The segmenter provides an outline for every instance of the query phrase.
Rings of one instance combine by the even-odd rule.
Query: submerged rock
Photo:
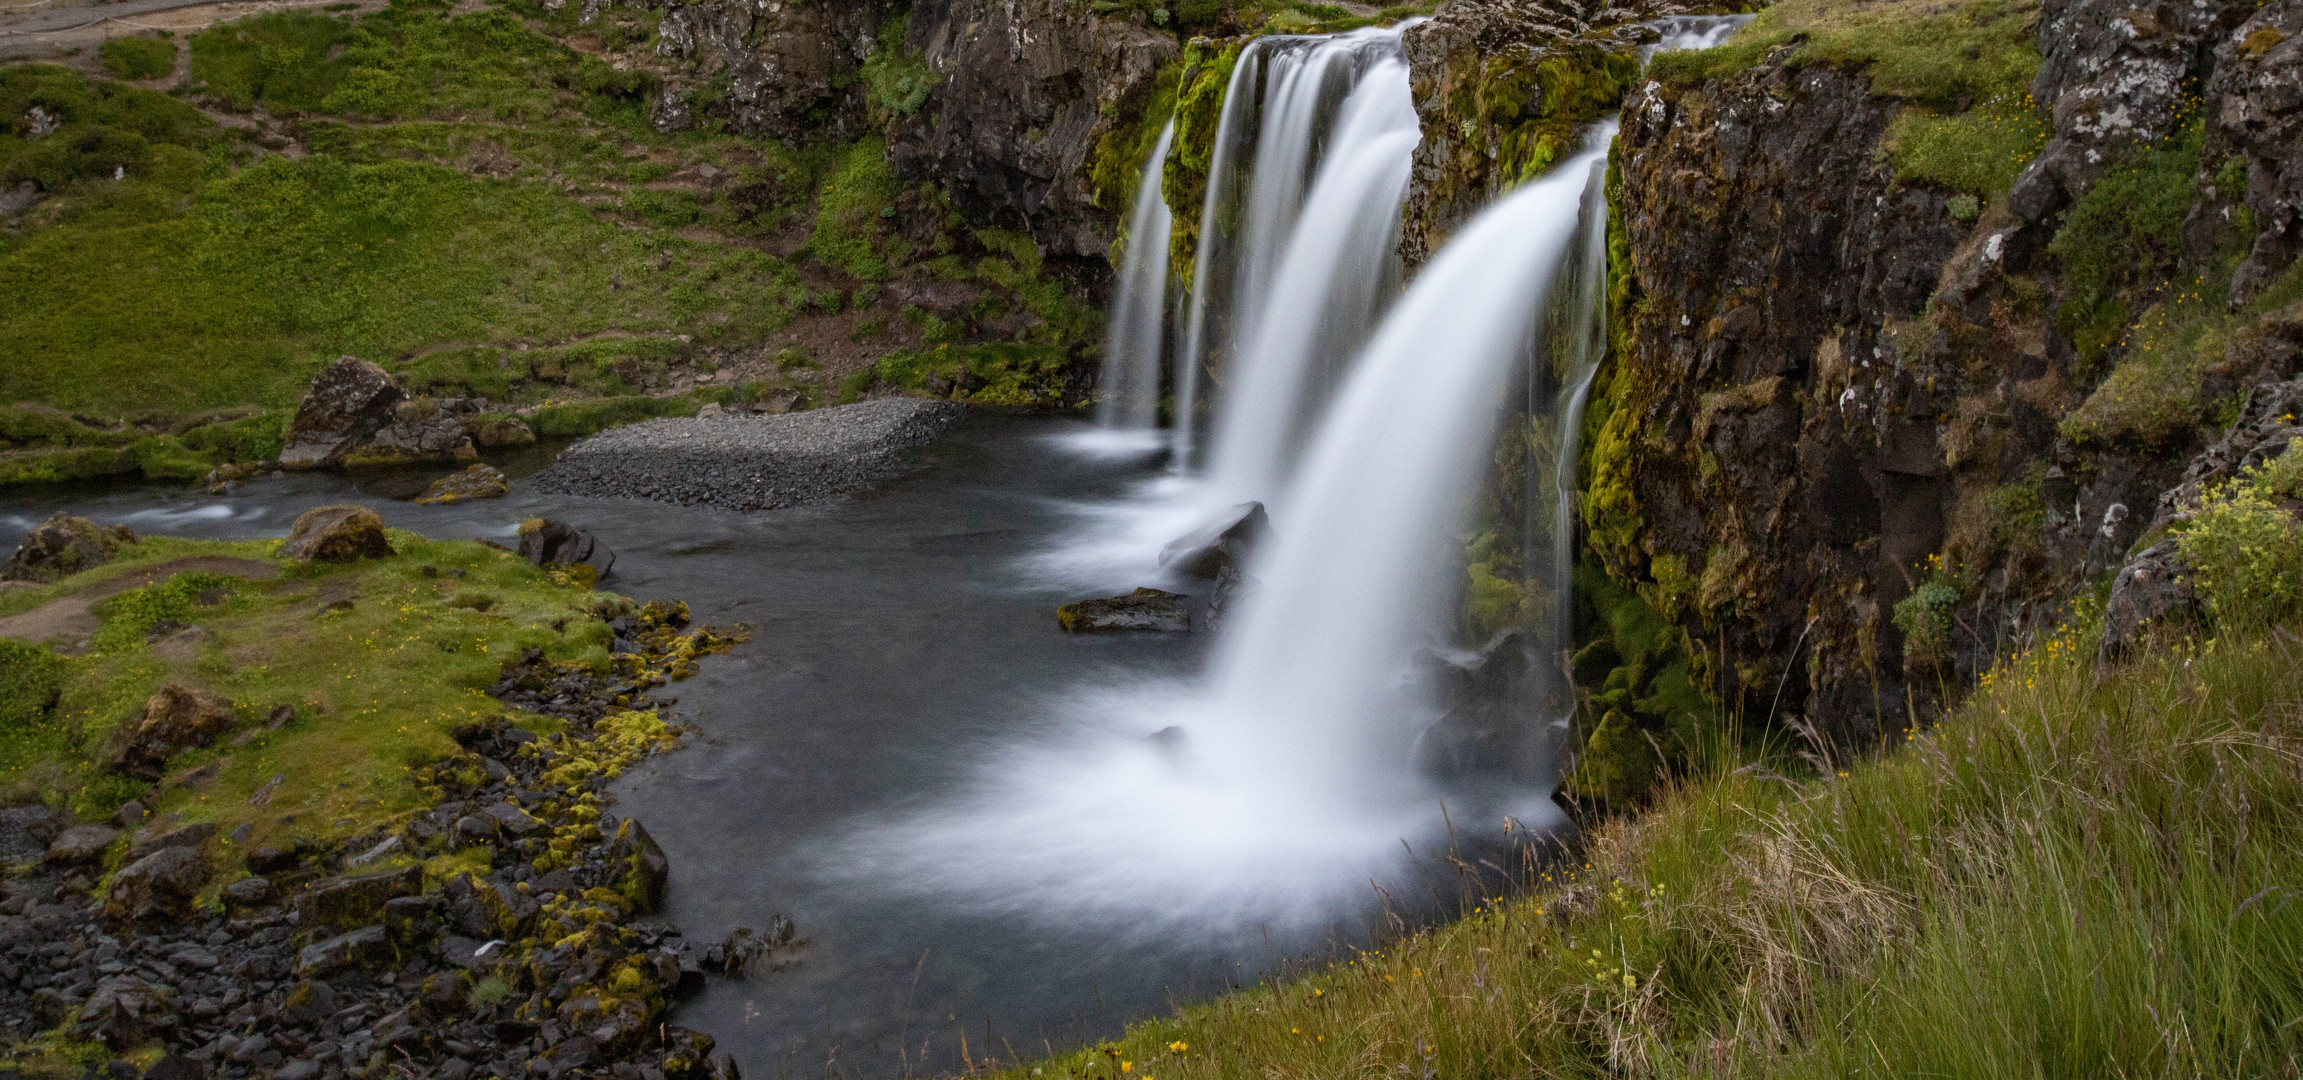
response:
[[[1270,533],[1269,519],[1262,502],[1249,502],[1235,506],[1216,519],[1171,542],[1163,548],[1159,557],[1159,565],[1193,577],[1217,579],[1224,569],[1241,567],[1251,549],[1265,542]]]
[[[337,505],[316,508],[298,517],[294,524],[291,536],[278,551],[282,557],[304,562],[349,562],[364,558],[386,558],[396,554],[385,536],[382,519],[372,510],[358,505]]]
[[[1129,595],[1088,600],[1059,608],[1057,615],[1062,629],[1071,633],[1134,630],[1165,632],[1188,632],[1190,628],[1188,598],[1182,595],[1149,588],[1139,588]]]
[[[346,355],[332,363],[316,377],[301,400],[279,459],[281,467],[290,470],[319,468],[340,464],[360,443],[393,421],[395,408],[405,397],[400,387],[379,365]]]
[[[0,568],[0,580],[47,583],[109,562],[120,547],[138,542],[138,537],[124,526],[101,526],[86,518],[60,513],[53,516],[26,535],[6,565]]]
[[[230,729],[236,718],[229,700],[201,688],[169,683],[146,701],[141,719],[115,758],[115,767],[122,773],[156,781],[170,757],[188,748],[204,745]]]
[[[530,518],[519,524],[518,552],[520,556],[538,567],[567,567],[587,564],[603,579],[613,567],[616,556],[589,533],[570,525],[543,518]]]
[[[508,482],[501,471],[487,464],[473,464],[465,469],[435,481],[414,502],[419,505],[450,505],[471,500],[502,497],[509,494]]]

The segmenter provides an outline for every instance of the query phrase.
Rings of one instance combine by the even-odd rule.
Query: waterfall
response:
[[[1172,118],[1163,130],[1141,174],[1129,228],[1126,252],[1109,325],[1096,419],[1107,434],[1147,435],[1155,429],[1164,348],[1169,270],[1169,246],[1172,218],[1161,191],[1163,167],[1175,132]]]
[[[1276,276],[1299,228],[1317,231],[1347,225],[1331,216],[1304,222],[1306,196],[1330,159],[1354,158],[1367,168],[1363,145],[1336,137],[1339,118],[1366,116],[1353,132],[1364,141],[1393,134],[1372,116],[1413,118],[1399,36],[1412,21],[1388,28],[1371,28],[1335,36],[1261,38],[1242,49],[1228,86],[1214,142],[1188,309],[1176,358],[1175,460],[1179,471],[1196,463],[1200,377],[1212,367],[1233,367],[1238,343],[1251,340],[1268,306]],[[1395,192],[1389,206],[1368,209],[1396,222],[1399,198]],[[1379,268],[1392,256],[1386,249],[1365,255]],[[1385,104],[1368,105],[1368,98],[1389,99]],[[1359,268],[1338,267],[1343,275]]]
[[[1192,296],[1179,349],[1177,446],[1187,446],[1195,372],[1230,371],[1211,481],[1170,478],[1121,513],[1123,546],[1178,536],[1209,503],[1254,490],[1271,498],[1271,536],[1246,558],[1246,579],[1200,678],[1130,682],[1103,669],[1053,705],[1047,734],[996,752],[972,788],[940,806],[856,828],[838,847],[844,869],[889,889],[961,897],[983,912],[1097,927],[1141,939],[1308,927],[1352,907],[1369,882],[1397,881],[1408,848],[1448,843],[1466,820],[1551,827],[1563,820],[1529,770],[1512,768],[1490,783],[1430,765],[1435,753],[1518,751],[1569,703],[1560,656],[1567,646],[1578,428],[1606,342],[1605,160],[1615,125],[1600,123],[1572,158],[1488,206],[1429,261],[1326,390],[1318,384],[1359,335],[1347,321],[1385,299],[1383,242],[1395,228],[1404,163],[1416,136],[1395,34],[1257,42],[1242,53],[1220,121]],[[1458,644],[1464,532],[1507,409],[1523,418],[1531,467],[1523,571],[1543,593],[1524,607],[1524,659],[1541,692],[1469,710],[1431,693],[1427,658]],[[1704,47],[1732,32],[1739,19],[1686,19],[1657,24],[1665,47]]]

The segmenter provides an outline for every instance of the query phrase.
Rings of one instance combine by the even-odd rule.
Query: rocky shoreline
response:
[[[419,770],[439,793],[438,805],[389,829],[323,849],[258,847],[245,853],[250,873],[204,905],[196,894],[213,849],[244,840],[204,823],[152,822],[123,837],[143,811],[131,805],[112,827],[85,825],[38,805],[0,812],[0,855],[16,867],[0,887],[0,1076],[14,1077],[33,1055],[78,1059],[90,1075],[168,1077],[498,1076],[660,1078],[733,1076],[733,1063],[712,1061],[712,1038],[661,1022],[674,996],[793,939],[788,922],[761,936],[742,929],[717,946],[689,942],[659,915],[669,864],[640,822],[608,812],[605,785],[633,761],[676,745],[649,692],[694,672],[698,656],[726,648],[733,635],[690,625],[684,604],[615,600],[594,610],[614,634],[614,666],[605,676],[531,652],[508,664],[489,695],[516,708],[561,719],[564,730],[545,737],[496,719],[456,729],[457,755]],[[101,899],[90,892],[108,854],[128,848]]]
[[[574,443],[531,481],[538,489],[564,495],[631,498],[750,511],[792,507],[851,492],[898,474],[903,468],[898,452],[924,445],[954,428],[967,414],[967,407],[950,402],[905,398],[885,398],[799,413],[753,416],[712,412],[693,418],[658,419],[619,427]]]

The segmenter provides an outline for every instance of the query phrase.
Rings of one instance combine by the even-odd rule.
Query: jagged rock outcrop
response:
[[[2194,451],[2216,438],[2204,419],[2240,387],[2296,373],[2285,312],[2253,316],[2224,330],[2184,401],[2175,382],[2122,384],[2156,427],[2074,426],[2072,419],[2130,347],[2115,327],[2082,356],[2070,337],[2075,249],[2055,242],[2097,183],[2150,154],[2168,158],[2190,119],[2182,88],[2207,86],[2208,143],[2191,219],[2229,220],[2216,174],[2246,176],[2245,197],[2275,210],[2292,142],[2281,144],[2296,66],[2279,66],[2283,4],[2120,5],[2049,2],[2035,24],[2041,67],[2030,91],[2053,115],[2052,135],[2004,198],[1977,199],[1906,175],[1893,140],[1912,99],[1879,90],[1860,64],[1806,61],[1795,37],[1747,69],[1687,80],[1648,80],[1624,106],[1615,195],[1629,266],[1615,266],[1619,349],[1595,393],[1584,506],[1592,550],[1612,574],[1701,641],[1695,668],[1727,698],[1804,719],[1833,741],[1864,744],[1931,714],[1944,685],[1958,685],[2060,615],[2075,586],[2122,566]],[[2209,274],[2231,241],[2211,237],[2146,268],[2142,275]],[[2268,276],[2290,264],[2281,225],[2246,237]],[[2181,597],[2136,592],[2168,575],[2138,570],[2133,623],[2182,607]],[[2095,310],[2131,320],[2159,298],[2156,275]],[[1949,638],[1948,655],[1907,656],[1906,626]],[[1931,116],[1981,103],[1928,100]]]
[[[922,0],[912,8],[907,39],[931,72],[931,90],[923,109],[894,123],[889,151],[900,174],[936,182],[969,220],[1030,233],[1050,257],[1104,259],[1126,206],[1096,206],[1089,171],[1091,155],[1103,133],[1144,109],[1160,69],[1180,52],[1174,37],[1123,21],[1102,18],[1070,0]]]
[[[2262,6],[2215,46],[2214,73],[2205,90],[2208,103],[2204,162],[2226,162],[2216,172],[2232,171],[2242,191],[2222,191],[2223,175],[2208,178],[2214,182],[2195,217],[2235,221],[2233,212],[2242,205],[2253,226],[2246,257],[2234,274],[2227,299],[2235,307],[2253,298],[2265,283],[2303,252],[2303,99],[2303,1],[2281,0]]]
[[[661,8],[655,52],[672,63],[672,74],[651,109],[651,123],[662,132],[691,127],[700,111],[718,117],[739,133],[793,141],[854,138],[867,128],[866,85],[859,74],[885,21],[902,13],[902,5],[884,0],[672,0],[636,5]],[[718,92],[699,95],[708,86]]]

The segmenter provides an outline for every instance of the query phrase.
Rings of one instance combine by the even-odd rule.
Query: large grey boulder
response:
[[[78,865],[96,861],[119,836],[118,831],[105,826],[92,824],[72,826],[55,835],[47,847],[46,853],[49,860],[67,865]]]
[[[112,878],[104,908],[105,921],[115,927],[137,924],[156,926],[183,921],[191,916],[199,887],[205,879],[208,867],[204,856],[195,848],[171,847],[156,852],[118,871]]]
[[[314,379],[298,406],[278,462],[286,469],[314,469],[338,464],[363,441],[394,420],[394,409],[406,397],[397,383],[381,366],[347,355],[333,362]]]

